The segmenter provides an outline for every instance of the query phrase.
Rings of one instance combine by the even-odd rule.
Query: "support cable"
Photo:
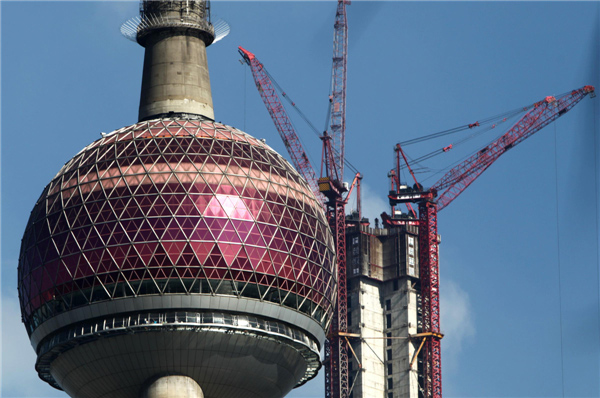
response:
[[[563,335],[563,326],[562,303],[562,294],[561,271],[561,259],[560,240],[559,195],[558,159],[557,129],[557,124],[555,120],[554,124],[555,146],[555,185],[556,207],[556,226],[557,246],[558,268],[558,282],[559,304],[560,341],[561,365],[561,379],[562,397],[564,398],[565,394],[564,385],[564,358]]]
[[[295,103],[286,93],[270,73],[263,66],[263,69],[270,79],[273,84],[286,100],[296,111],[300,116],[308,125],[316,136],[320,138],[321,136],[320,132],[317,129],[311,122],[305,114],[297,107]]]
[[[348,395],[351,395],[352,391],[357,380],[360,372],[364,371],[363,370],[362,364],[359,359],[354,350],[347,336],[345,336],[345,339],[348,345],[348,347],[351,351],[358,364],[359,369],[356,373],[348,392]]]
[[[450,145],[450,148],[459,146],[481,135],[494,129],[499,125],[506,122],[511,119],[523,112],[519,112],[515,113],[509,117],[506,117],[486,129],[483,129],[461,139]],[[444,147],[446,148],[441,148],[421,156],[415,159],[410,159],[409,163],[411,166],[415,163],[420,165],[420,162],[424,161],[445,153],[448,151],[449,147]],[[436,174],[446,171],[453,167],[457,164],[463,161],[466,157],[448,166],[443,169],[439,170]],[[494,138],[490,143],[496,140],[496,139],[503,134],[500,134]]]
[[[425,393],[425,391],[419,380],[418,372],[414,372],[410,370],[408,371],[413,374],[418,387],[420,392],[424,395]]]
[[[378,355],[368,343],[363,339],[360,340],[365,343],[377,358],[382,364],[386,364],[385,363]]]
[[[464,130],[490,123],[490,122],[497,121],[489,127],[490,130],[495,128],[499,123],[503,123],[512,118],[524,112],[529,115],[534,108],[557,101],[557,99],[562,100],[569,96],[573,96],[583,89],[583,97],[593,91],[593,86],[586,86],[579,90],[575,90],[570,93],[564,93],[557,96],[548,96],[543,100],[524,107],[476,122],[465,126],[465,125],[451,129],[402,142],[399,145],[405,146],[410,144],[432,139]],[[441,153],[446,152],[452,148],[452,145],[425,155],[417,159],[416,162],[428,159]],[[557,115],[559,116],[571,108],[565,108]],[[475,135],[473,135],[459,141],[460,144]],[[463,162],[460,161],[454,164],[456,165]],[[449,166],[446,170],[454,166]],[[581,96],[576,103],[582,98]],[[498,137],[494,142],[501,137]],[[425,180],[432,177],[432,175]]]
[[[313,132],[320,140],[321,134],[310,120],[301,110],[296,104],[286,93],[269,72],[263,66],[263,69],[269,77],[273,84],[286,100],[299,115],[307,124]],[[345,157],[345,162],[349,167],[349,168],[355,175],[358,171],[354,165],[352,165]],[[334,147],[333,149],[335,154],[339,155],[338,151]],[[301,144],[304,145],[304,143]]]
[[[421,182],[425,182],[438,175],[446,172],[460,163],[467,159],[471,155],[466,155],[462,158],[457,160],[449,165],[440,169],[434,169],[426,166],[420,163],[445,153],[452,148],[456,147],[465,143],[466,142],[494,129],[499,125],[506,122],[523,113],[523,109],[528,109],[528,106],[518,111],[511,111],[499,116],[508,116],[501,119],[501,120],[485,129],[483,129],[463,138],[456,142],[444,148],[441,148],[414,159],[407,156],[409,161],[408,164],[416,174],[433,173],[427,177],[423,177]],[[498,139],[503,134],[501,133],[492,139],[486,146]],[[420,167],[415,167],[416,164]],[[485,121],[481,123],[486,123]]]
[[[247,117],[247,77],[248,71],[247,73],[247,68],[243,68],[244,72],[244,109],[243,114],[244,120],[243,118],[244,131],[247,131],[246,123]]]
[[[449,129],[408,140],[399,143],[404,147],[413,144],[457,133],[467,130],[480,125],[488,124],[494,121],[511,118],[532,108],[536,104],[532,104],[527,106],[519,108],[493,116],[482,119],[476,123],[463,125]]]
[[[600,341],[600,237],[599,230],[600,232],[599,217],[600,216],[599,209],[599,186],[598,184],[599,180],[598,167],[600,167],[598,160],[598,145],[597,134],[598,136],[597,113],[598,105],[595,104],[593,113],[594,127],[594,165],[595,163],[594,174],[595,199],[596,211],[595,215],[596,227],[596,269],[597,273],[596,277],[597,285],[597,295],[598,311],[597,315],[598,335],[598,341]],[[599,17],[600,15],[600,6],[599,8]]]
[[[459,159],[447,166],[434,172],[433,174],[425,178],[424,178],[422,182],[425,182],[434,177],[442,173],[445,173],[452,168],[453,168],[467,159],[472,156],[472,154],[468,154],[463,157]],[[503,135],[503,134],[502,130],[500,134],[499,134],[486,144],[479,148],[479,149],[475,152],[480,151],[490,145]]]
[[[292,108],[296,110],[301,117],[308,125],[319,138],[320,135],[315,127],[306,116],[287,95],[282,88],[263,65],[263,72],[268,76],[272,83],[281,94],[292,107]],[[302,147],[306,147],[305,143],[302,140],[300,136],[297,133],[296,135],[302,146]],[[305,151],[305,153],[308,157],[311,164],[316,164],[311,156]],[[291,119],[289,119],[294,129],[294,130],[298,131],[297,130],[293,123]]]

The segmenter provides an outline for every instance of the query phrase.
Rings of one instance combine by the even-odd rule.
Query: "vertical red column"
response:
[[[428,199],[419,203],[420,226],[419,231],[419,251],[422,305],[422,333],[433,333],[438,335],[429,336],[424,347],[423,360],[425,398],[441,398],[442,394],[441,374],[440,323],[439,298],[439,263],[437,229],[437,205]]]
[[[332,232],[336,240],[338,275],[337,305],[326,351],[326,361],[328,369],[326,375],[326,397],[347,398],[349,393],[348,354],[347,340],[340,337],[339,332],[347,332],[346,244],[345,239],[345,207],[339,191],[335,197],[329,196],[328,213]],[[325,158],[324,166],[328,177],[333,181],[343,182],[344,168],[345,114],[346,105],[347,23],[345,7],[349,0],[338,0],[334,30],[331,103],[330,116],[330,131],[331,143],[324,142],[324,149],[330,144],[335,150],[328,149],[330,160]]]
[[[346,258],[345,219],[345,205],[340,197],[333,207],[329,207],[328,213],[330,225],[334,236],[337,254],[338,280],[338,294],[334,317],[325,349],[325,354],[326,372],[325,376],[326,392],[326,397],[337,398],[348,398],[349,392],[348,349],[346,339],[340,337],[340,332],[344,333],[347,332],[347,291]]]

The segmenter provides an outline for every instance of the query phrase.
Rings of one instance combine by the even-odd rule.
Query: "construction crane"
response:
[[[251,68],[255,83],[295,166],[309,183],[315,194],[324,204],[335,244],[337,264],[337,298],[332,321],[325,346],[325,385],[327,398],[347,398],[350,392],[349,387],[348,353],[349,343],[347,336],[347,298],[345,220],[345,207],[348,202],[349,194],[347,186],[343,183],[344,167],[345,118],[346,102],[346,79],[348,30],[346,12],[346,5],[350,4],[350,0],[338,0],[334,27],[332,85],[329,100],[329,130],[324,132],[321,138],[323,145],[320,177],[316,188],[317,181],[315,173],[305,153],[265,68],[252,53],[239,46],[239,51],[245,61]],[[357,192],[361,192],[358,183],[362,177],[357,171],[352,187],[357,183]]]
[[[443,336],[440,330],[439,289],[439,268],[437,222],[437,213],[446,207],[456,198],[504,153],[531,136],[569,111],[587,95],[594,97],[594,86],[586,86],[558,97],[549,96],[538,102],[513,125],[505,134],[454,167],[430,188],[426,190],[418,183],[401,146],[396,145],[396,171],[391,173],[393,191],[388,195],[391,206],[402,203],[417,203],[419,208],[419,251],[421,294],[422,329],[418,336],[424,338],[422,360],[423,366],[424,390],[423,394],[425,398],[442,398],[441,359],[440,341]],[[412,188],[399,182],[401,157],[415,182]],[[406,225],[407,220],[382,213],[382,219],[387,226]]]
[[[268,72],[254,54],[245,49],[240,46],[238,50],[246,64],[250,66],[255,83],[258,90],[268,111],[297,171],[305,178],[316,197],[324,204],[325,199],[319,190],[317,183],[317,178],[314,170],[303,148],[300,140],[291,122],[279,97]]]
[[[342,196],[345,190],[343,183],[344,168],[345,136],[348,29],[346,11],[346,5],[350,4],[350,0],[338,0],[334,26],[332,85],[330,97],[330,131],[322,136],[323,144],[321,171],[321,177],[319,181],[319,189],[327,197],[326,210],[331,230],[334,236],[338,271],[337,275],[338,283],[336,304],[332,323],[325,346],[325,398],[347,398],[350,393],[348,355],[350,345],[346,335],[348,331],[346,257],[346,237],[345,208],[346,202]]]
[[[350,4],[350,0],[338,0],[334,26],[332,81],[330,100],[330,128],[331,146],[334,151],[333,156],[334,162],[329,165],[328,176],[337,176],[339,180],[343,180],[344,164],[345,142],[345,124],[347,67],[348,29],[346,11],[346,5]]]

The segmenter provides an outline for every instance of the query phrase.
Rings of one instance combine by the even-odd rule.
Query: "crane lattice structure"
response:
[[[439,262],[437,224],[437,213],[446,207],[455,199],[504,153],[531,136],[569,111],[587,95],[594,96],[594,86],[585,86],[570,93],[557,97],[549,96],[540,101],[503,135],[453,168],[429,189],[425,190],[417,181],[400,145],[396,146],[397,159],[396,164],[398,169],[391,174],[396,191],[389,195],[390,204],[394,206],[401,203],[419,203],[419,253],[421,288],[422,331],[418,335],[425,338],[422,357],[424,384],[424,398],[442,398],[441,353],[440,341],[443,336],[440,329],[439,286]],[[401,155],[415,182],[413,189],[399,183]],[[384,213],[381,218],[389,226],[405,225],[406,219],[396,219]]]
[[[316,174],[313,168],[290,119],[287,114],[269,74],[264,66],[254,54],[240,46],[238,50],[246,63],[250,66],[256,86],[263,100],[279,134],[290,156],[292,163],[296,169],[306,180],[317,198],[323,203],[325,200],[318,187]]]
[[[437,223],[437,213],[448,205],[505,152],[566,113],[588,94],[594,95],[594,88],[589,85],[557,98],[550,96],[534,104],[528,112],[505,134],[452,169],[428,190],[424,190],[415,177],[400,144],[396,146],[397,159],[396,170],[390,174],[395,192],[389,195],[390,205],[418,203],[418,220],[398,219],[382,213],[382,219],[387,226],[419,225],[419,249],[421,309],[421,331],[414,338],[423,338],[422,350],[423,398],[441,398],[441,341],[439,299],[439,261]],[[345,209],[349,196],[343,182],[344,156],[347,47],[347,23],[345,7],[350,2],[343,0],[338,0],[335,25],[331,94],[329,100],[330,129],[322,134],[323,147],[321,165],[321,177],[316,181],[316,174],[306,155],[265,68],[252,53],[240,47],[240,54],[251,68],[256,85],[296,168],[309,183],[314,193],[324,203],[336,247],[338,272],[338,285],[335,311],[325,346],[325,385],[327,398],[348,397],[350,393],[348,360],[349,344],[348,337],[355,337],[348,332],[346,270]],[[400,156],[404,160],[415,182],[414,188],[409,188],[400,183]],[[356,184],[359,192],[361,175],[357,172],[352,187]],[[480,126],[477,122],[465,127],[472,128]],[[448,151],[453,146],[447,146],[443,151]]]
[[[327,398],[347,398],[349,394],[348,341],[345,335],[347,331],[347,309],[345,215],[345,206],[348,201],[348,196],[344,197],[344,193],[349,192],[343,183],[344,165],[347,58],[348,29],[346,11],[346,5],[350,4],[350,0],[338,0],[334,28],[332,80],[328,114],[330,119],[329,131],[324,132],[322,137],[323,145],[321,168],[321,178],[316,179],[316,175],[306,155],[268,74],[264,67],[252,53],[240,47],[239,51],[245,61],[251,68],[255,83],[295,166],[304,178],[308,181],[316,196],[323,201],[335,243],[337,264],[337,298],[332,321],[325,346],[325,385]],[[353,183],[359,184],[360,176],[357,172]]]
[[[319,181],[319,187],[321,191],[328,199],[326,206],[329,223],[334,236],[336,250],[338,274],[337,302],[332,323],[325,346],[325,398],[347,398],[350,392],[348,359],[349,343],[344,334],[348,332],[347,307],[346,243],[345,202],[342,196],[345,191],[343,185],[345,137],[348,29],[346,11],[346,5],[351,3],[347,0],[338,0],[334,29],[332,84],[330,100],[331,111],[330,132],[323,135],[323,152],[321,166],[321,177]]]

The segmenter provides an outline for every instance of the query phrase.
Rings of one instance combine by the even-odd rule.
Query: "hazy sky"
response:
[[[565,116],[505,155],[439,216],[441,263],[443,392],[448,397],[600,397],[600,329],[598,243],[598,172],[600,99],[585,99]],[[393,165],[394,143],[462,125],[589,84],[599,87],[600,2],[355,2],[348,8],[349,31],[346,156],[364,175],[363,211],[372,219],[387,210],[388,171]],[[138,2],[6,2],[1,2],[2,143],[2,351],[2,397],[61,397],[65,395],[40,382],[34,369],[35,356],[19,318],[16,279],[20,240],[31,209],[43,189],[64,163],[103,133],[137,122],[143,49],[119,35],[119,25],[137,14]],[[324,125],[330,77],[335,2],[239,2],[213,1],[213,15],[228,20],[232,30],[228,37],[208,49],[216,119],[262,139],[285,156],[285,150],[255,88],[248,67],[239,64],[238,44],[255,53],[318,129]],[[294,122],[317,170],[320,157],[320,140],[296,117]],[[323,397],[323,372],[315,380],[292,392],[291,397]],[[456,138],[405,148],[412,158],[447,145]],[[457,160],[452,151],[428,166],[439,169]],[[429,186],[437,179],[420,175]]]

